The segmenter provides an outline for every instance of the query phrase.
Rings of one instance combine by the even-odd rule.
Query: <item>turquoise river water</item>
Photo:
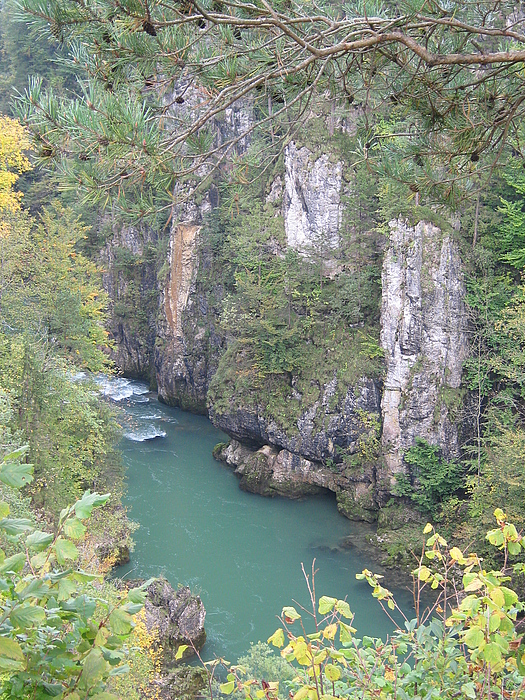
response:
[[[364,526],[350,522],[338,513],[334,498],[326,496],[294,501],[281,498],[269,499],[240,491],[235,474],[211,456],[213,445],[226,439],[207,419],[164,406],[140,383],[117,379],[101,380],[103,392],[123,407],[124,440],[121,445],[127,470],[128,488],[127,501],[131,518],[141,524],[135,535],[136,547],[129,564],[117,571],[118,576],[136,578],[165,575],[173,585],[188,585],[201,596],[207,612],[205,657],[221,656],[234,660],[249,648],[250,643],[267,638],[278,626],[277,614],[294,600],[306,606],[308,598],[301,565],[309,572],[315,558],[317,594],[348,599],[359,635],[383,636],[393,629],[365,582],[356,581],[355,573],[375,566],[354,547],[346,549],[339,546],[344,537],[358,535]],[[399,591],[403,606],[409,607],[409,592]]]

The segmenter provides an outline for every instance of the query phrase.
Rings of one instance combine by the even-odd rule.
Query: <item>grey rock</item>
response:
[[[287,241],[289,246],[305,254],[322,247],[324,253],[337,247],[342,216],[341,192],[342,174],[342,162],[331,163],[328,155],[324,154],[314,160],[313,155],[306,147],[298,149],[293,141],[285,148],[285,184],[283,206],[283,211]]]
[[[229,445],[222,448],[217,457],[233,468],[240,481],[240,487],[244,490],[266,496],[284,496],[290,498],[295,498],[329,492],[336,492],[338,508],[343,514],[352,519],[372,521],[376,518],[376,504],[374,498],[374,479],[373,472],[356,474],[347,469],[330,469],[324,464],[310,460],[284,449],[274,448],[266,445],[257,450],[251,449],[232,439]]]
[[[149,226],[123,226],[112,224],[110,216],[104,216],[100,221],[100,227],[112,227],[112,235],[99,253],[99,259],[104,269],[103,276],[103,286],[110,299],[110,313],[109,326],[110,336],[114,343],[111,356],[117,367],[128,376],[154,381],[153,370],[153,352],[155,341],[155,321],[158,303],[150,296],[158,297],[155,264],[142,261],[145,245],[157,245],[158,234]],[[132,303],[138,303],[147,316],[146,323],[142,325],[138,333],[134,318],[123,316],[118,307],[124,305],[131,307]],[[133,273],[133,280],[118,264],[119,251],[128,251],[132,260],[134,256],[140,261]]]
[[[158,579],[149,586],[145,605],[145,617],[147,629],[152,632],[163,651],[163,665],[169,667],[179,662],[175,657],[180,646],[187,644],[188,648],[182,653],[182,659],[186,659],[202,647],[206,639],[204,624],[206,612],[199,596],[193,595],[188,587],[181,587],[175,591],[166,579]]]
[[[213,405],[209,405],[209,416],[214,424],[236,440],[253,448],[265,445],[287,450],[308,460],[322,462],[327,459],[338,460],[337,447],[346,449],[351,453],[355,451],[359,436],[371,430],[363,421],[363,415],[372,415],[380,416],[380,387],[374,380],[364,377],[360,381],[358,387],[348,387],[345,394],[330,407],[329,398],[334,395],[338,379],[334,379],[322,388],[321,400],[306,406],[296,422],[293,432],[279,424],[277,419],[267,414],[266,407],[254,405],[233,408],[229,411],[218,413]],[[297,400],[297,392],[291,387],[290,400]]]
[[[214,291],[215,299],[213,305],[197,283],[199,267],[205,271],[210,265],[211,255],[202,244],[200,234],[205,218],[219,203],[219,191],[213,182],[204,194],[194,194],[202,178],[209,174],[210,166],[202,167],[195,180],[176,186],[174,195],[176,203],[173,209],[167,265],[168,272],[161,293],[154,358],[159,398],[167,403],[198,413],[206,414],[206,399],[209,383],[218,365],[220,351],[224,347],[225,339],[218,331],[218,320],[223,289],[219,283]],[[217,118],[210,123],[217,145],[232,141],[233,152],[243,154],[251,142],[249,132],[255,120],[250,99],[235,103],[224,112],[224,119]],[[169,109],[194,119],[196,113],[206,101],[205,95],[189,76],[174,89],[184,93],[184,103],[178,106],[175,101]]]
[[[453,400],[460,401],[462,365],[468,351],[465,291],[459,250],[452,238],[430,223],[422,222],[412,227],[402,220],[390,221],[390,239],[384,260],[382,277],[381,344],[385,352],[386,370],[382,401],[383,434],[382,445],[384,465],[378,478],[384,501],[389,496],[397,473],[409,471],[403,461],[403,452],[413,445],[417,436],[439,447],[447,460],[459,458],[458,424],[449,407]]]

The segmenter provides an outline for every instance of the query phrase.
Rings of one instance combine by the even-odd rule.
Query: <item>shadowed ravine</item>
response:
[[[185,583],[201,595],[207,611],[206,625],[208,640],[204,649],[205,658],[220,654],[233,661],[254,642],[269,637],[278,624],[275,616],[294,599],[305,606],[308,601],[300,563],[309,571],[315,557],[318,571],[316,582],[317,594],[348,598],[359,634],[382,636],[393,629],[365,583],[355,581],[355,573],[373,564],[356,550],[339,548],[341,540],[347,536],[363,534],[365,526],[351,522],[337,512],[334,498],[318,497],[305,500],[267,499],[240,491],[235,475],[211,456],[213,445],[227,438],[206,419],[164,406],[140,384],[117,379],[118,383],[106,391],[125,408],[122,449],[128,472],[128,502],[131,517],[141,524],[135,535],[136,546],[130,564],[117,570],[117,575],[135,578],[164,574],[172,584]],[[403,607],[408,609],[410,597],[407,592],[400,592]]]

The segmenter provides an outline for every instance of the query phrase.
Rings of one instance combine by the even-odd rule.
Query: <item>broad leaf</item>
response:
[[[33,479],[32,473],[33,471],[33,465],[29,464],[23,464],[8,463],[0,465],[0,481],[13,488],[20,488],[30,483]]]
[[[52,697],[57,697],[63,693],[64,689],[62,684],[56,683],[54,684],[43,682],[43,686],[45,689],[46,694]]]
[[[32,521],[28,519],[24,518],[5,518],[0,521],[0,528],[1,528],[10,535],[19,535],[32,529],[33,525]]]
[[[38,551],[45,549],[53,540],[55,536],[51,533],[48,533],[44,531],[37,530],[32,533],[26,538],[26,546],[29,548],[35,549]]]
[[[502,660],[502,656],[501,649],[496,643],[488,643],[483,650],[483,656],[488,663],[494,664],[498,664]]]
[[[59,538],[56,543],[55,548],[58,563],[62,565],[68,560],[76,560],[78,557],[78,550],[76,546],[71,542],[62,538]]]
[[[58,600],[61,601],[68,600],[73,594],[77,588],[76,584],[68,578],[64,578],[58,582]]]
[[[72,539],[80,539],[85,534],[86,528],[79,519],[75,517],[76,518],[69,518],[64,522],[63,528],[64,534],[68,537]]]
[[[348,602],[343,600],[338,600],[335,607],[338,613],[339,613],[344,617],[351,619],[354,617],[350,609]]]
[[[23,553],[18,553],[5,559],[3,563],[0,566],[0,573],[17,572],[22,570],[26,561],[26,555]]]
[[[478,627],[471,627],[466,633],[462,641],[471,649],[476,648],[483,642],[484,642],[485,638],[483,631]]]
[[[220,685],[220,689],[221,693],[228,695],[232,693],[235,687],[235,681],[232,680],[227,682]]]
[[[282,629],[278,629],[267,639],[267,643],[272,645],[278,648],[282,647],[284,643],[284,633]]]
[[[319,600],[319,613],[323,615],[328,613],[332,611],[337,602],[337,599],[332,597],[322,596]]]
[[[175,657],[176,661],[182,659],[184,653],[188,647],[188,645],[181,644],[178,648]]]
[[[81,683],[82,687],[86,688],[93,687],[104,675],[107,669],[107,663],[104,659],[99,649],[92,649],[85,659],[82,670]]]
[[[7,637],[0,636],[0,669],[9,671],[16,670],[21,670],[25,668],[26,663],[24,655],[20,646],[17,642]]]
[[[110,496],[109,493],[101,495],[96,493],[92,493],[88,490],[84,494],[82,498],[74,504],[74,509],[77,517],[82,520],[89,518],[94,507],[102,506],[107,502]]]
[[[19,607],[15,607],[9,616],[10,621],[15,628],[18,627],[24,629],[44,624],[46,620],[46,615],[44,609],[39,606],[24,605]]]
[[[121,608],[117,608],[110,614],[109,621],[110,628],[115,635],[125,635],[129,633],[133,627],[133,620],[130,614]]]
[[[285,618],[286,622],[293,622],[301,618],[301,615],[297,612],[295,608],[290,606],[286,606],[288,607],[283,607],[281,615]]]
[[[326,676],[329,681],[334,682],[340,679],[341,675],[341,671],[339,667],[335,665],[331,664],[326,664],[324,671]]]
[[[89,619],[94,614],[96,607],[96,601],[84,594],[72,599],[60,602],[60,606],[63,610],[77,612],[85,619]]]
[[[127,598],[130,602],[138,604],[144,604],[146,599],[146,592],[140,588],[133,588],[128,593]]]
[[[49,592],[49,585],[45,582],[38,578],[31,580],[25,587],[18,585],[16,591],[20,600],[24,600],[28,598],[41,598]]]
[[[352,635],[356,630],[352,627],[340,621],[339,625],[340,635],[340,643],[345,644],[351,643],[353,638]]]

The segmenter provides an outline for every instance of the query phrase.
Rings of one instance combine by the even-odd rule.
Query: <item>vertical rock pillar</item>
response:
[[[380,502],[388,499],[397,473],[404,472],[403,454],[419,437],[440,447],[446,460],[459,457],[458,426],[454,413],[461,400],[460,387],[463,362],[467,354],[465,290],[458,247],[449,235],[430,223],[423,221],[412,227],[402,220],[390,221],[390,235],[382,272],[381,344],[385,353],[386,375],[382,400],[382,441],[383,463],[378,472],[378,494]]]

